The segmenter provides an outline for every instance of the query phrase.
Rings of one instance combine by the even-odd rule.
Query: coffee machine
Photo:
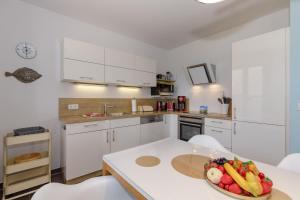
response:
[[[186,96],[178,96],[178,111],[186,111],[187,110],[186,105]]]

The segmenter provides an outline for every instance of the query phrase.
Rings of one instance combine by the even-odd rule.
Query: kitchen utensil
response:
[[[223,102],[221,98],[218,98],[218,100],[222,105],[223,103]]]

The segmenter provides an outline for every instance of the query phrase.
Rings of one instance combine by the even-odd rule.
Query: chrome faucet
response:
[[[113,106],[112,105],[104,104],[104,115],[107,115],[109,113],[107,112],[108,108],[113,108]]]

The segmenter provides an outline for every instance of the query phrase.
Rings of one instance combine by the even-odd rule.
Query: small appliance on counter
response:
[[[173,99],[170,99],[168,100],[161,100],[157,101],[157,111],[165,111],[172,112],[176,110],[176,105],[175,101],[177,100]]]
[[[171,72],[167,72],[166,75],[160,74],[157,75],[157,86],[151,88],[151,96],[172,96],[174,95],[175,81],[173,80],[173,76]]]
[[[186,103],[186,96],[178,96],[178,111],[185,111],[187,110],[186,106],[187,108]]]

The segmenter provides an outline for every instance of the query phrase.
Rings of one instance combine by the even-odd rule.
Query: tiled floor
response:
[[[52,182],[54,182],[63,183],[63,179],[62,174],[60,171],[59,173],[53,174],[52,175]],[[33,194],[29,195],[16,199],[17,200],[31,200],[32,195]],[[2,198],[2,189],[0,189],[0,198]]]

